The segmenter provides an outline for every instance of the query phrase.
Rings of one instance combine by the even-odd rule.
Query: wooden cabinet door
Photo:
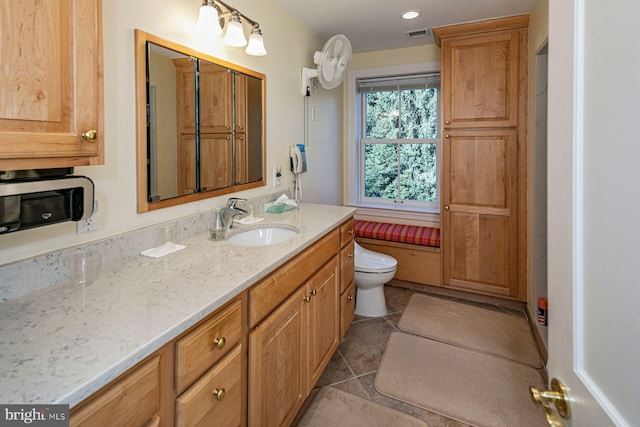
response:
[[[195,135],[181,135],[178,140],[178,150],[177,154],[178,170],[178,176],[177,191],[178,195],[185,195],[194,193],[197,191],[196,184],[196,140]]]
[[[339,303],[339,278],[337,257],[334,257],[306,283],[310,299],[307,305],[308,323],[308,360],[307,364],[309,374],[306,393],[311,391],[331,358],[339,343],[339,324],[340,320]]]
[[[304,368],[305,358],[306,334],[304,310],[308,304],[302,299],[307,295],[307,288],[302,286],[295,292],[254,330],[249,334],[249,424],[253,427],[289,426],[306,398],[307,372]]]
[[[451,128],[510,127],[518,125],[519,105],[519,66],[520,30],[494,32],[487,35],[446,39],[442,40],[442,110],[444,125]]]
[[[499,129],[497,130],[450,131],[445,135],[443,147],[443,170],[442,197],[444,209],[442,213],[443,229],[442,249],[444,286],[476,291],[489,294],[514,297],[518,295],[517,276],[517,233],[518,229],[517,200],[517,134],[515,129]]]
[[[176,110],[178,134],[190,134],[194,135],[196,132],[196,117],[195,119],[196,110],[195,106],[196,102],[195,95],[196,91],[195,72],[195,64],[188,58],[178,58],[173,61],[176,66]]]
[[[247,76],[241,73],[235,73],[235,120],[236,132],[241,133],[245,133],[247,130],[247,116],[248,112],[247,107],[248,98],[247,85]]]
[[[199,114],[200,122],[200,133],[231,133],[233,106],[233,75],[226,69],[217,65],[201,61],[200,66]]]
[[[62,167],[103,164],[103,90],[101,0],[68,0],[40,2],[6,1],[2,3],[0,15],[2,66],[0,70],[0,170]],[[82,138],[82,133],[96,130],[96,138],[90,142]]]
[[[219,135],[201,134],[200,139],[200,186],[202,191],[208,191],[216,189],[225,188],[233,185],[233,148],[231,134]]]

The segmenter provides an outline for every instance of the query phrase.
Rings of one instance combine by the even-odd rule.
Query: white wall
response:
[[[312,55],[324,43],[270,0],[232,0],[230,4],[260,23],[268,53],[265,57],[250,57],[240,48],[228,48],[219,41],[207,41],[200,38],[193,31],[201,0],[103,0],[105,111],[105,166],[76,168],[76,174],[89,176],[96,185],[96,197],[100,202],[100,228],[97,232],[75,235],[75,223],[69,222],[0,236],[0,265],[119,234],[199,212],[207,211],[224,202],[228,196],[196,202],[142,214],[136,214],[136,174],[135,135],[134,28],[140,29],[265,74],[267,81],[266,129],[267,133],[267,186],[239,193],[240,197],[252,197],[277,190],[272,185],[272,167],[277,163],[283,165],[283,191],[291,180],[288,165],[288,145],[303,142],[303,98],[300,93],[300,68],[313,66]],[[317,98],[322,119],[320,134],[310,140],[311,172],[305,175],[305,185],[312,199],[329,202],[338,200],[342,169],[340,162],[324,161],[325,157],[339,159],[342,151],[338,148],[342,125],[332,112],[341,110],[339,90],[332,94],[323,94]],[[317,186],[322,189],[330,189],[327,194],[313,189]],[[330,183],[325,177],[336,177]]]

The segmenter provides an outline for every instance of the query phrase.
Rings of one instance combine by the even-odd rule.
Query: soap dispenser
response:
[[[222,213],[222,208],[216,208],[214,216],[214,220],[211,228],[210,229],[210,235],[211,239],[216,240],[225,240],[226,229]]]

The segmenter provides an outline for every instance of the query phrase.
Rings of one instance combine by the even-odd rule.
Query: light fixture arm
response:
[[[233,15],[235,13],[252,25],[254,27],[259,27],[258,22],[250,18],[233,7],[221,0],[204,0],[204,4],[214,7],[218,10],[219,16],[222,19],[226,18]],[[220,6],[224,7],[227,10],[223,12],[220,8]]]

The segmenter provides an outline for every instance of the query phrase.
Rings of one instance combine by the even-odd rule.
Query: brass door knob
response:
[[[306,303],[310,303],[311,299],[311,297],[309,296],[305,296],[304,295],[303,300]]]
[[[316,293],[319,292],[315,289],[311,289],[313,290],[310,290],[310,295],[314,296],[318,294]]]
[[[224,348],[226,343],[226,339],[223,337],[216,337],[212,342],[212,344],[213,348],[222,349]]]
[[[559,416],[565,419],[569,419],[571,416],[571,410],[566,388],[560,380],[553,378],[551,381],[551,390],[545,390],[541,391],[534,387],[530,387],[530,395],[534,403],[542,407],[545,413],[549,425],[556,426],[564,426],[563,422],[555,413],[551,408],[552,403],[553,404]]]
[[[94,130],[89,130],[81,134],[82,138],[89,142],[92,142],[96,140],[98,135],[97,130],[93,129]]]
[[[224,388],[217,388],[213,391],[212,395],[216,398],[216,400],[220,401],[225,397],[226,391]]]

